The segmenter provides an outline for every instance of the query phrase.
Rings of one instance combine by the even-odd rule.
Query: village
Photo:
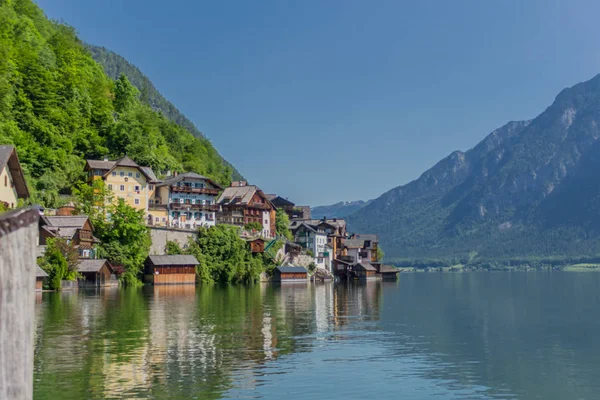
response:
[[[235,181],[227,188],[206,177],[192,172],[180,173],[168,171],[163,179],[159,179],[151,168],[139,165],[128,156],[115,160],[86,160],[85,171],[88,185],[100,179],[115,200],[121,199],[134,209],[143,211],[152,242],[151,249],[144,266],[144,282],[156,285],[196,284],[196,266],[200,263],[194,256],[187,254],[165,254],[168,241],[184,247],[200,227],[209,228],[219,225],[235,226],[252,253],[264,253],[281,244],[270,256],[278,264],[270,276],[263,273],[260,281],[299,282],[337,280],[395,280],[398,272],[396,268],[382,263],[378,237],[374,235],[348,232],[345,220],[336,218],[312,219],[309,206],[299,206],[283,196],[266,193],[258,187],[243,181]],[[94,228],[88,216],[79,213],[72,202],[55,209],[40,209],[38,244],[38,257],[43,257],[48,239],[62,238],[76,250],[79,257],[77,279],[63,282],[62,289],[114,286],[119,286],[120,267],[97,257],[96,246],[101,242],[94,235]],[[0,146],[0,203],[6,210],[28,201],[29,192],[16,150],[13,146]],[[277,234],[276,222],[277,211],[286,213],[290,239]],[[36,289],[41,291],[49,274],[37,266]]]

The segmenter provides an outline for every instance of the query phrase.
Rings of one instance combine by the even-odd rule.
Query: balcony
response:
[[[216,204],[207,205],[205,204],[198,204],[178,203],[174,202],[170,203],[170,208],[174,210],[198,210],[210,212],[215,212],[219,211],[219,206]]]
[[[251,202],[252,203],[248,203],[248,207],[253,208],[265,210],[270,210],[270,206],[267,204],[263,203]]]
[[[170,188],[172,192],[190,193],[203,194],[217,196],[220,190],[216,189],[206,188],[202,188],[187,186],[182,186],[174,185],[170,187]]]
[[[165,210],[167,209],[167,205],[163,204],[151,204],[148,206],[149,210]]]

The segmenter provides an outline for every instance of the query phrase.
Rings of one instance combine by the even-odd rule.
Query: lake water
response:
[[[600,273],[537,272],[481,273],[426,273],[402,274],[398,282],[298,284],[184,288],[170,287],[71,293],[42,293],[36,306],[35,399],[100,399],[109,398],[185,399],[252,398],[277,399],[323,398],[334,399],[600,399]]]

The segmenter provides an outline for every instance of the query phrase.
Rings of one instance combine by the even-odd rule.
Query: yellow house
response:
[[[158,181],[151,168],[147,167],[142,167],[126,156],[113,162],[107,159],[101,160],[87,160],[85,169],[88,174],[88,180],[90,183],[97,179],[103,179],[107,187],[113,194],[115,199],[122,198],[129,205],[137,209],[143,210],[148,213],[149,198],[154,197],[155,184]]]
[[[26,199],[30,196],[26,185],[25,178],[18,159],[16,149],[11,145],[2,145],[0,148],[0,202],[4,204],[7,208],[13,208],[17,206],[18,199]]]

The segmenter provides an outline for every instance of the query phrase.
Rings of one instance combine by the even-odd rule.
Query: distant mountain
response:
[[[551,106],[532,121],[511,122],[489,134],[483,141],[467,152],[456,151],[427,171],[417,180],[389,191],[348,217],[351,230],[378,234],[387,257],[394,260],[451,259],[456,262],[487,260],[575,259],[600,255],[600,137],[600,74],[592,79],[562,91]]]
[[[311,216],[316,219],[320,219],[324,217],[331,218],[343,218],[350,214],[355,212],[362,208],[369,203],[361,200],[356,201],[345,201],[336,203],[332,205],[319,206],[311,208]]]
[[[125,74],[133,85],[140,91],[140,100],[145,103],[151,106],[154,110],[159,111],[167,118],[187,130],[195,136],[201,138],[205,137],[199,129],[169,101],[163,97],[153,84],[148,77],[143,74],[139,68],[129,62],[123,57],[116,53],[103,47],[86,44],[87,47],[95,61],[102,65],[107,75],[113,79],[117,79],[121,73]],[[231,167],[233,171],[232,176],[232,180],[243,180],[243,177],[235,167],[225,159],[222,160],[224,164]]]

